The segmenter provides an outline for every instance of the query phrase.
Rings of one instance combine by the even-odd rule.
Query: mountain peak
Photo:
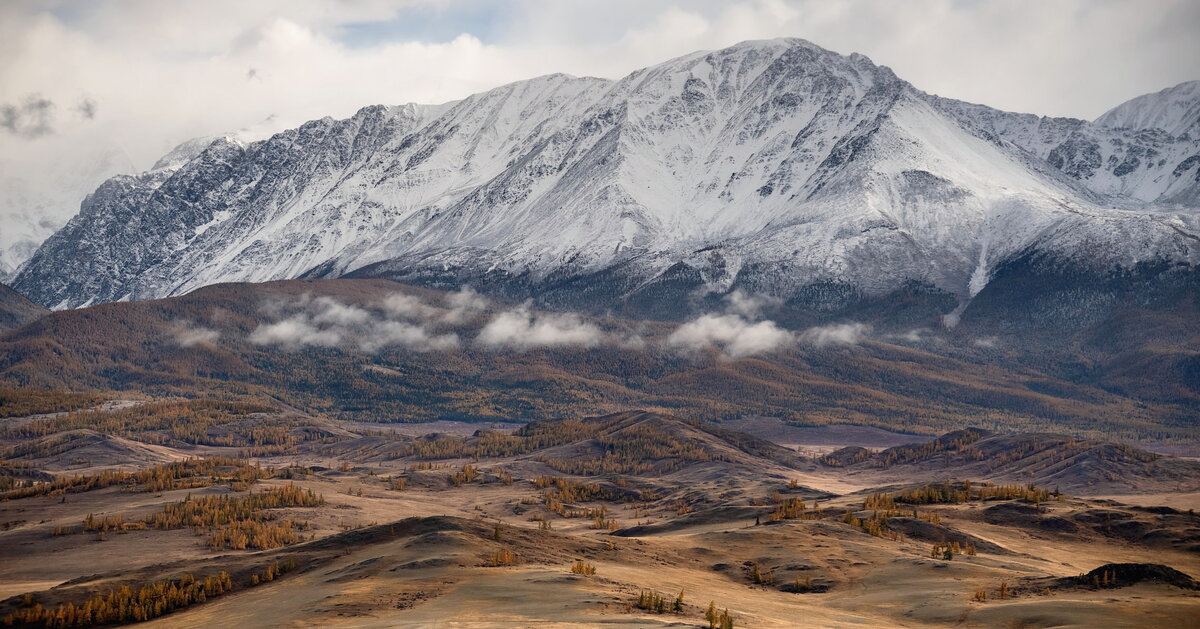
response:
[[[916,283],[951,300],[972,300],[986,287],[994,270],[1022,252],[1037,251],[1105,272],[1151,258],[1195,263],[1199,228],[1191,217],[1122,211],[1159,202],[1193,207],[1200,201],[1196,143],[1168,136],[1009,113],[928,96],[864,56],[834,53],[800,38],[745,41],[722,50],[698,52],[645,68],[616,81],[553,74],[513,83],[443,105],[368,106],[346,121],[324,118],[240,148],[213,142],[174,171],[125,178],[97,190],[82,215],[44,244],[13,283],[41,304],[60,306],[174,295],[216,282],[340,276],[381,276],[434,285],[487,284],[506,296],[553,300],[558,306],[602,310],[629,303],[661,281],[679,291],[664,300],[682,313],[696,295],[744,288],[786,299],[822,300],[826,285],[850,287],[837,308],[850,306],[852,294],[875,300]],[[596,276],[610,281],[603,290],[585,284]]]
[[[1136,129],[1141,130],[1158,128],[1174,136],[1188,135],[1193,138],[1200,138],[1200,80],[1189,81],[1152,93],[1136,97],[1110,110],[1096,119],[1095,123],[1107,127]]]

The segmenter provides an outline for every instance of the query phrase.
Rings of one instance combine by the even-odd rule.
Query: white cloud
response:
[[[482,329],[476,339],[477,344],[490,348],[506,348],[524,350],[540,348],[574,346],[591,348],[610,340],[598,326],[584,321],[576,315],[547,313],[533,314],[527,305],[497,315]]]
[[[764,308],[777,307],[782,304],[782,300],[778,297],[762,294],[748,294],[738,288],[725,297],[726,304],[726,312],[744,317],[751,320],[761,318]]]
[[[216,342],[220,337],[220,332],[203,326],[196,325],[189,321],[176,321],[172,331],[173,337],[176,343],[182,347],[191,347],[202,344],[211,344]]]
[[[869,327],[861,323],[845,323],[843,324],[834,324],[809,328],[799,335],[801,340],[817,347],[825,347],[831,345],[850,345],[857,344],[864,340]]]
[[[321,329],[313,325],[306,316],[302,315],[297,316],[273,323],[260,326],[253,331],[248,339],[253,343],[259,345],[276,345],[292,351],[307,346],[330,347],[339,345],[343,339],[341,330],[331,329]]]
[[[419,322],[424,325],[437,326],[454,326],[466,323],[476,316],[486,311],[490,305],[489,300],[468,286],[464,286],[460,290],[446,294],[443,299],[444,307],[440,307],[427,303],[418,296],[402,293],[396,293],[388,296],[382,302],[382,308],[391,316]]]
[[[470,312],[480,312],[488,308],[490,304],[489,300],[485,297],[477,293],[474,289],[469,286],[464,286],[458,291],[447,294],[446,301],[451,308]]]
[[[428,321],[440,316],[440,310],[425,303],[417,296],[401,293],[395,293],[383,299],[383,307],[389,314],[411,320]]]
[[[447,351],[459,347],[459,337],[452,333],[438,334],[431,328],[443,320],[448,312],[428,305],[415,296],[397,293],[386,296],[375,310],[347,304],[326,296],[313,298],[305,294],[292,300],[272,300],[263,303],[262,313],[280,320],[258,326],[248,338],[253,344],[277,346],[292,351],[308,347],[354,347],[372,353],[391,347],[397,347],[413,351]],[[399,317],[407,320],[398,321],[388,317]]]
[[[725,355],[731,358],[738,358],[775,351],[791,346],[795,340],[793,333],[778,327],[773,321],[751,322],[741,316],[733,314],[707,314],[679,326],[665,341],[667,347],[684,351],[698,351],[715,347],[720,348]]]
[[[372,315],[367,311],[357,307],[344,304],[330,297],[319,297],[312,301],[317,311],[312,316],[312,321],[318,324],[326,324],[334,326],[342,326],[363,325],[371,321]]]
[[[485,297],[477,293],[469,286],[464,286],[458,291],[449,294],[444,298],[449,308],[441,317],[442,322],[452,325],[465,323],[474,317],[486,311],[490,306],[490,301]]]
[[[369,334],[362,336],[358,346],[365,351],[373,353],[390,346],[398,346],[417,351],[447,351],[455,349],[459,346],[459,337],[454,334],[434,334],[422,327],[401,322],[389,321],[382,321],[372,327]]]
[[[930,331],[926,329],[912,329],[896,336],[897,339],[910,343],[920,343],[925,341]]]

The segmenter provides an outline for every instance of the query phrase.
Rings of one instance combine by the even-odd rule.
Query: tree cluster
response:
[[[0,499],[16,499],[36,496],[86,492],[122,484],[130,489],[152,492],[180,489],[200,488],[223,483],[236,487],[244,487],[258,480],[270,477],[273,472],[230,457],[210,457],[206,458],[190,458],[183,461],[171,462],[132,472],[117,470],[105,471],[96,474],[65,476],[15,489],[3,494]]]
[[[136,588],[124,585],[103,595],[97,595],[80,604],[66,603],[51,609],[33,603],[33,594],[25,594],[25,607],[2,619],[4,626],[55,629],[64,629],[74,627],[91,627],[111,624],[139,622],[156,618],[228,593],[235,589],[235,584],[228,572],[222,571],[217,574],[199,578],[187,573],[178,579],[153,582]],[[284,574],[295,570],[297,564],[293,558],[283,562],[276,561],[269,564],[260,572],[253,573],[247,585],[251,587],[272,581]]]
[[[8,435],[26,438],[37,437],[80,429],[89,429],[112,435],[133,438],[148,442],[168,442],[173,439],[193,444],[225,446],[251,446],[293,442],[296,438],[282,427],[265,425],[259,422],[239,433],[231,432],[221,435],[210,434],[213,427],[230,424],[254,413],[275,413],[276,408],[258,403],[203,399],[149,402],[119,409],[95,409],[72,412],[7,429]]]
[[[98,595],[79,605],[69,603],[50,609],[35,605],[11,614],[4,619],[6,626],[38,626],[53,629],[73,627],[87,627],[115,623],[139,622],[155,618],[226,593],[233,589],[233,583],[229,574],[223,571],[216,575],[198,579],[189,574],[177,580],[160,581],[144,585],[136,589],[126,585],[103,595]]]
[[[301,541],[297,531],[305,529],[309,525],[291,520],[275,521],[263,511],[270,509],[290,507],[313,507],[325,504],[323,496],[290,484],[244,495],[215,495],[196,497],[189,496],[183,501],[168,505],[162,511],[147,518],[145,523],[156,529],[194,528],[198,531],[209,530],[207,544],[213,549],[269,549]]]

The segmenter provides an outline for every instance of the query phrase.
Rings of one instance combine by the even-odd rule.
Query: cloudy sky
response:
[[[342,0],[132,0],[44,1],[4,0],[0,5],[0,166],[10,172],[0,183],[0,222],[20,205],[41,194],[37,174],[77,171],[102,151],[110,161],[103,170],[145,169],[180,140],[250,127],[261,132],[327,115],[344,118],[365,104],[439,103],[518,79],[554,72],[617,78],[640,67],[700,49],[714,49],[748,39],[795,36],[842,53],[862,52],[926,91],[1022,112],[1092,118],[1127,98],[1200,77],[1200,3],[1195,0],[910,0],[743,0],[739,1],[569,0]],[[12,173],[28,173],[25,183],[14,187]],[[47,206],[42,214],[74,212]]]

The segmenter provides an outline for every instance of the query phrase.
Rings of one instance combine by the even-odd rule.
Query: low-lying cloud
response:
[[[793,345],[796,339],[792,333],[779,327],[772,321],[752,322],[738,314],[707,314],[679,326],[664,342],[667,347],[688,352],[716,348],[729,358],[738,358],[775,351]]]
[[[569,346],[591,348],[613,340],[598,327],[573,314],[533,313],[527,304],[518,308],[498,314],[482,329],[476,339],[476,343],[484,347],[523,350]]]
[[[467,285],[458,291],[444,295],[444,307],[437,307],[429,304],[417,296],[399,293],[387,297],[383,302],[383,308],[393,316],[426,324],[451,326],[464,324],[487,310],[491,302]]]
[[[374,352],[392,346],[397,346],[419,351],[446,351],[456,349],[460,345],[459,337],[454,333],[442,334],[434,334],[422,327],[401,322],[389,321],[382,321],[373,327],[371,334],[360,341],[360,348],[369,352]]]
[[[861,342],[866,338],[866,334],[869,330],[869,326],[861,323],[843,323],[809,328],[800,334],[801,341],[819,348],[834,345],[855,345]]]
[[[257,345],[274,346],[293,351],[309,347],[352,347],[371,353],[390,348],[400,348],[419,352],[452,350],[460,346],[459,336],[452,332],[442,332],[437,329],[449,316],[461,316],[461,308],[439,308],[411,295],[397,293],[388,296],[370,308],[347,304],[331,297],[302,297],[290,302],[275,302],[264,305],[264,312],[283,319],[257,327],[249,336],[250,342]]]
[[[343,337],[341,331],[330,328],[322,329],[311,323],[308,315],[297,315],[292,318],[258,327],[249,337],[250,342],[259,345],[274,345],[293,350],[300,349],[307,346],[330,347],[336,346],[341,343]]]
[[[764,309],[781,306],[782,302],[780,298],[768,295],[747,293],[737,288],[725,297],[726,313],[738,315],[751,320],[755,320],[761,317]]]
[[[220,337],[220,332],[216,330],[194,324],[190,321],[183,320],[174,322],[172,333],[173,340],[181,347],[189,348],[197,345],[206,344],[214,344]]]
[[[263,312],[278,320],[261,325],[250,334],[249,340],[256,345],[274,346],[293,351],[309,347],[352,347],[371,353],[394,347],[418,351],[447,351],[459,348],[462,344],[460,335],[471,322],[486,314],[491,307],[491,302],[468,287],[433,301],[412,294],[394,293],[368,306],[351,305],[333,298],[304,296],[291,300],[264,303]],[[575,314],[537,313],[527,304],[492,315],[474,337],[474,345],[484,349],[514,351],[567,347],[593,348],[603,345],[638,347],[644,343],[638,336],[626,337],[606,332]]]
[[[406,293],[393,293],[369,304],[350,304],[329,296],[305,296],[263,303],[262,312],[273,320],[259,326],[248,336],[251,343],[294,351],[308,347],[357,349],[371,354],[395,347],[419,352],[456,350],[468,342],[482,350],[523,352],[543,349],[617,347],[625,349],[647,349],[685,354],[714,350],[730,360],[785,350],[801,344],[819,348],[837,345],[853,345],[862,342],[871,328],[863,323],[839,323],[793,332],[768,319],[758,320],[764,309],[778,304],[778,299],[735,292],[726,297],[726,312],[705,314],[680,325],[659,341],[648,341],[635,331],[607,329],[577,314],[537,312],[529,302],[514,308],[497,311],[488,299],[466,288],[434,299]],[[216,341],[215,331],[183,327],[177,335],[181,345]]]

